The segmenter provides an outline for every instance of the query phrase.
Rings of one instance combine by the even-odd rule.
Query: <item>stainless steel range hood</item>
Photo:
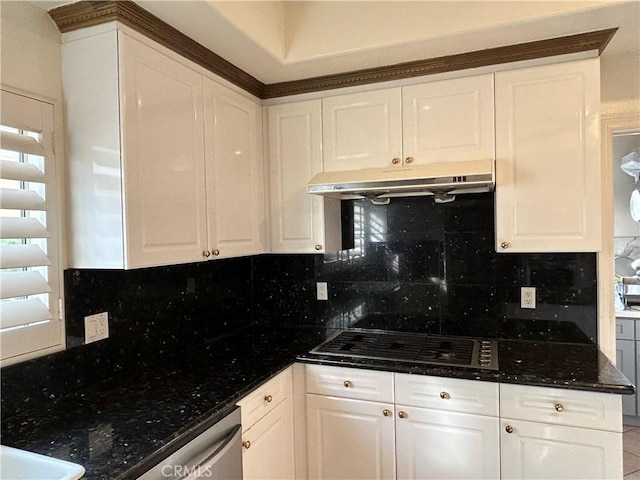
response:
[[[494,160],[474,160],[470,161],[449,162],[354,170],[317,173],[308,185],[308,193],[343,199],[368,198],[375,202],[387,203],[389,197],[436,195],[436,201],[444,202],[453,200],[456,194],[486,192],[494,190],[495,180]]]

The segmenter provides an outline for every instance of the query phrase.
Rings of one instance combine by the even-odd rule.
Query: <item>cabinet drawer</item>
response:
[[[393,402],[393,374],[389,372],[383,372],[360,369],[314,365],[306,365],[306,392],[316,394],[382,402]]]
[[[520,385],[500,384],[500,417],[579,427],[616,432],[621,432],[622,422],[621,400],[620,395],[552,388],[537,387]]]
[[[286,399],[292,397],[292,368],[290,367],[284,371],[257,388],[238,402],[237,405],[241,407],[242,426],[243,432],[250,428],[265,415]]]
[[[489,382],[450,378],[403,374],[395,374],[395,396],[397,404],[465,413],[479,414],[493,416],[498,416],[498,384]]]
[[[616,339],[630,340],[634,340],[634,325],[636,321],[633,319],[620,318],[616,318]]]

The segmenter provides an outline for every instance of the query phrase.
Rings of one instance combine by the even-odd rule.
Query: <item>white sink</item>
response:
[[[0,479],[5,480],[73,480],[80,479],[86,470],[80,465],[70,462],[10,447],[0,445]]]

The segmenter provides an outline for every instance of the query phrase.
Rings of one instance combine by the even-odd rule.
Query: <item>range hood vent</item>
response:
[[[343,199],[369,198],[375,203],[388,203],[390,197],[436,195],[436,202],[447,202],[455,199],[455,194],[488,192],[493,190],[495,185],[495,169],[493,160],[466,161],[410,165],[398,167],[378,168],[317,173],[308,185],[308,193]]]

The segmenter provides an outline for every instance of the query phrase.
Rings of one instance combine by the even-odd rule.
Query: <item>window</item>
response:
[[[64,330],[60,312],[60,289],[58,200],[55,158],[53,148],[54,118],[53,105],[2,90],[0,132],[0,354],[3,365],[61,350],[64,345]]]

